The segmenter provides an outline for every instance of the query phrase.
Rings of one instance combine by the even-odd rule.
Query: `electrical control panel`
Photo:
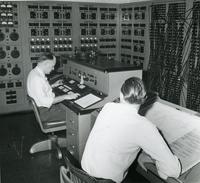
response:
[[[152,83],[154,87],[154,90],[159,91],[160,97],[166,100],[176,104],[180,104],[180,99],[181,93],[183,86],[183,80],[182,76],[183,70],[183,57],[184,31],[184,22],[185,14],[184,14],[186,7],[186,3],[180,2],[181,3],[158,4],[152,5],[151,10],[151,17],[150,40],[150,70],[152,78]]]
[[[191,18],[194,23],[191,25],[192,27],[191,47],[188,68],[189,72],[188,76],[187,95],[186,107],[193,110],[200,112],[200,88],[200,58],[199,53],[200,49],[199,44],[200,46],[199,34],[200,24],[199,26],[200,16],[199,18],[200,10],[200,2],[194,2],[192,6],[193,8],[193,12]]]
[[[24,91],[25,83],[24,66],[25,62],[22,47],[23,43],[22,36],[22,31],[20,26],[22,22],[20,16],[21,7],[19,2],[0,2],[0,101],[1,111],[0,113],[4,113],[15,110],[16,106],[19,106],[19,110],[26,107],[25,98],[26,92]]]
[[[98,8],[95,6],[91,4],[89,5],[80,5],[79,8],[80,29],[79,41],[80,45],[80,47],[81,51],[90,50],[88,49],[93,49],[97,50],[98,49],[97,44],[98,46]]]
[[[121,23],[120,14],[120,4],[98,3],[65,2],[61,1],[1,1],[0,4],[0,87],[0,105],[1,109],[0,114],[22,111],[30,109],[26,96],[26,78],[31,69],[36,66],[40,55],[45,52],[53,52],[56,56],[57,60],[56,69],[62,72],[66,56],[73,56],[79,48],[81,51],[94,50],[104,57],[110,60],[118,62],[121,55],[129,59],[126,63],[143,65],[140,63],[145,61],[144,53],[146,44],[143,39],[139,40],[131,38],[131,43],[126,36],[133,37],[134,27],[134,22],[139,25],[139,29],[143,29],[144,21],[140,22],[139,19],[146,19],[146,11],[144,6],[135,9],[135,15],[133,14],[134,6],[132,6],[132,10],[128,10],[131,14],[131,16],[135,16],[135,20],[131,22],[131,34],[125,30],[121,31],[126,35],[122,37],[121,43],[119,42],[120,36],[120,26],[125,26]],[[99,85],[99,81],[96,84],[95,73],[88,74],[90,83]],[[134,49],[137,54],[130,54]],[[122,48],[121,53],[119,52],[120,44]],[[126,29],[129,29],[129,25],[126,25]],[[124,19],[128,18],[124,14]]]
[[[121,5],[119,10],[120,16],[120,45],[119,50],[120,48],[120,54],[119,59],[121,62],[133,65],[138,68],[142,68],[145,70],[147,69],[147,65],[148,61],[149,53],[148,49],[149,45],[148,43],[149,35],[148,29],[149,25],[148,14],[149,16],[149,7],[147,2],[144,6],[144,4],[138,3],[130,3],[132,4]]]
[[[58,63],[58,67],[62,67],[62,64],[59,58],[64,54],[71,54],[73,49],[72,26],[72,5],[69,3],[62,3],[52,2],[48,3],[40,1],[35,2],[33,1],[25,2],[27,1],[1,1],[0,4],[0,99],[0,105],[1,109],[0,114],[29,110],[30,108],[26,96],[26,79],[29,71],[37,65],[38,58],[42,53],[51,51],[56,55]]]
[[[199,94],[195,88],[195,83],[199,82],[198,77],[199,73],[198,66],[198,29],[199,1],[188,1],[190,0],[175,2],[167,1],[165,2],[155,1],[157,2],[150,1],[120,4],[75,2],[53,1],[0,1],[0,105],[1,109],[0,114],[19,111],[28,110],[29,106],[26,97],[26,78],[31,69],[37,65],[38,58],[42,53],[50,51],[56,55],[57,59],[57,63],[56,68],[59,68],[59,72],[63,71],[66,56],[73,56],[77,50],[85,51],[90,50],[95,50],[110,61],[114,61],[127,64],[138,69],[142,69],[150,73],[149,84],[153,83],[152,85],[153,89],[157,90],[163,99],[179,104],[180,100],[186,100],[185,105],[194,110],[199,110],[198,100]],[[159,86],[159,79],[164,83]],[[189,73],[186,78],[183,73],[188,73]],[[191,26],[190,20],[195,23]],[[95,75],[94,78],[90,80],[95,82]]]
[[[69,3],[65,4],[61,3],[49,3],[49,4],[42,2],[29,2],[24,6],[27,12],[28,20],[26,23],[28,27],[28,35],[29,54],[31,59],[32,67],[34,67],[37,63],[37,59],[41,53],[50,51],[54,53],[58,57],[63,54],[71,54],[73,49],[72,47],[73,43],[72,36],[72,7]]]
[[[98,107],[103,105],[107,102],[111,101],[115,98],[119,97],[119,92],[121,87],[123,83],[126,79],[134,76],[137,77],[142,78],[142,70],[140,69],[135,69],[135,67],[125,63],[117,63],[105,57],[98,57],[96,61],[94,63],[90,63],[86,60],[81,60],[81,62],[79,62],[79,60],[75,58],[68,59],[67,63],[64,68],[64,72],[67,78],[69,77],[70,78],[75,81],[85,85],[106,96],[103,100],[95,105],[92,106],[93,108]]]

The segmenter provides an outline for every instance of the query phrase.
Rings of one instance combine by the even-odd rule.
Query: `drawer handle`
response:
[[[68,135],[71,136],[75,136],[75,133],[70,133],[69,131]]]

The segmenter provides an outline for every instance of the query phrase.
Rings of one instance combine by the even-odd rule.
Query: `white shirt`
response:
[[[124,178],[130,165],[132,164],[141,148],[155,160],[159,175],[163,178],[172,177],[178,177],[180,172],[180,164],[177,157],[173,155],[163,139],[159,133],[156,127],[144,117],[140,116],[137,112],[137,109],[131,105],[127,104],[119,103],[107,103],[99,114],[92,130],[88,138],[83,155],[81,162],[82,168],[91,175],[96,177],[110,179],[114,180],[116,182],[121,182]]]
[[[27,89],[28,95],[32,97],[35,101],[37,105],[37,106],[42,107],[40,106],[50,108],[52,104],[55,97],[55,95],[52,91],[52,89],[50,85],[45,76],[45,75],[41,69],[37,66],[31,71],[30,72],[27,79]]]

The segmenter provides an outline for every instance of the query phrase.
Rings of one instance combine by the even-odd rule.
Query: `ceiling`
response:
[[[72,1],[83,2],[88,2],[103,3],[125,3],[134,2],[145,1],[147,0],[108,0],[110,1],[106,0],[74,0]],[[64,1],[68,1],[70,0],[66,0]]]
[[[53,2],[58,1],[64,1],[68,2],[66,1],[73,2],[86,2],[101,3],[113,3],[117,4],[124,3],[136,2],[145,1],[150,1],[148,0],[49,0],[51,1],[55,1]],[[26,0],[29,1],[39,1],[37,0]]]

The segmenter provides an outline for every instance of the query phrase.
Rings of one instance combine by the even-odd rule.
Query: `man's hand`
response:
[[[145,163],[154,163],[154,162],[151,158],[151,157],[146,154],[144,152],[140,154],[138,158],[138,163],[141,167],[142,168],[146,171],[147,171],[146,166],[145,168]]]
[[[66,95],[64,95],[64,99],[66,100],[70,100],[75,99],[79,96],[81,96],[77,93],[70,93]]]

